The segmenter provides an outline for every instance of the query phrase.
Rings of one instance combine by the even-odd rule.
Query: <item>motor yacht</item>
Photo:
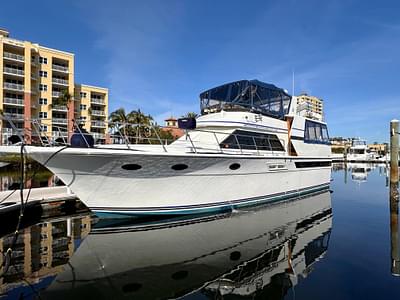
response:
[[[327,126],[325,122],[300,115],[297,111],[296,98],[291,96],[284,90],[273,85],[256,80],[241,80],[222,85],[200,93],[201,115],[196,119],[182,119],[178,122],[185,131],[184,135],[169,145],[131,144],[127,138],[125,144],[113,145],[88,145],[83,147],[65,146],[47,147],[25,146],[26,155],[44,165],[63,181],[91,210],[102,216],[188,214],[224,211],[261,203],[277,201],[329,188],[331,169],[331,152]],[[0,153],[20,153],[20,146],[1,146]]]
[[[352,145],[349,150],[349,154],[347,155],[347,159],[348,161],[357,162],[367,162],[372,160],[375,159],[375,155],[372,153],[370,151],[365,140],[357,139],[352,140]]]

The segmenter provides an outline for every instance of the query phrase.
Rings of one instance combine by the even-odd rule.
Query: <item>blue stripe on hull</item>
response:
[[[229,202],[224,202],[227,204],[215,206],[204,206],[195,208],[188,206],[187,208],[181,207],[178,209],[151,209],[133,210],[126,209],[122,210],[114,209],[101,209],[93,208],[92,211],[95,212],[98,217],[103,218],[119,218],[136,217],[154,215],[152,216],[161,215],[175,215],[198,214],[221,213],[235,209],[263,204],[276,202],[296,197],[303,196],[313,193],[329,189],[329,184],[325,184],[314,187],[304,189],[294,192],[269,196],[262,198],[257,198],[257,200],[251,199],[242,199],[242,201],[233,203]]]

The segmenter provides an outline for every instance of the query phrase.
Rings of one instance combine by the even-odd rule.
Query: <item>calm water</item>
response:
[[[37,163],[32,162],[27,165],[26,173],[25,188],[31,188],[46,187],[53,186],[64,185],[61,181],[48,170]],[[20,186],[20,167],[18,163],[13,163],[4,167],[0,167],[0,192],[3,191],[18,189]]]
[[[400,293],[400,277],[393,276],[391,255],[399,256],[399,249],[391,245],[389,193],[385,166],[349,165],[346,171],[339,166],[335,166],[331,188],[333,193],[325,192],[281,203],[215,216],[205,216],[187,219],[153,220],[140,221],[125,220],[114,222],[100,220],[89,214],[62,217],[52,220],[43,220],[25,228],[15,244],[11,264],[7,272],[0,280],[0,297],[19,299],[92,299],[167,299],[171,298],[198,299],[374,299],[397,298]],[[2,226],[0,244],[0,251],[4,252],[12,242],[11,230]]]

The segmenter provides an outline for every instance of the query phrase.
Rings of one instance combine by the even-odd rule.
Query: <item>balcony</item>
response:
[[[105,139],[105,134],[99,133],[91,133],[91,135],[92,135],[94,139],[98,140],[99,139]]]
[[[64,86],[68,86],[68,80],[56,78],[53,78],[52,81],[53,84],[63,85]]]
[[[91,113],[91,115],[96,116],[105,116],[105,112],[104,111],[96,110],[92,110]]]
[[[8,52],[4,52],[3,56],[4,56],[5,59],[7,59],[15,61],[24,62],[24,60],[25,60],[23,55],[16,54]]]
[[[68,124],[68,120],[63,118],[53,118],[52,120],[53,124],[57,124],[66,125]]]
[[[22,70],[15,68],[4,67],[3,71],[5,74],[9,74],[19,76],[24,76],[24,70]]]
[[[52,91],[52,97],[53,97],[57,98],[61,96],[61,92],[57,91]]]
[[[52,137],[55,138],[63,137],[66,138],[68,137],[68,132],[64,131],[53,131],[52,133]]]
[[[105,103],[104,99],[91,98],[91,103],[99,105],[106,105],[106,103]]]
[[[61,72],[68,73],[69,71],[68,72],[68,67],[63,66],[54,64],[52,66],[52,70]]]
[[[14,113],[4,112],[4,116],[10,119],[15,120],[24,120],[24,114],[16,113]]]
[[[106,122],[102,121],[92,121],[91,123],[91,127],[106,128]]]
[[[4,97],[3,102],[5,104],[11,105],[24,106],[24,100],[22,99],[6,97]]]
[[[24,85],[12,83],[6,82],[4,84],[4,89],[12,90],[17,91],[24,91]]]
[[[52,110],[54,111],[58,111],[67,112],[68,110],[66,106],[64,105],[54,105],[53,107],[52,105]]]

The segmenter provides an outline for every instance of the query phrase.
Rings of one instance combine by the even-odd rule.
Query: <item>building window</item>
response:
[[[86,98],[87,97],[87,93],[85,92],[80,92],[80,97],[82,98]]]
[[[42,64],[47,64],[47,58],[43,57],[39,57],[39,63]]]
[[[47,117],[47,112],[39,112],[39,118],[44,119],[48,118]]]
[[[47,105],[48,104],[47,99],[48,98],[39,98],[39,104],[42,105]]]
[[[39,71],[39,75],[40,77],[44,77],[47,78],[47,71]]]
[[[42,132],[47,132],[48,130],[48,129],[47,125],[41,125],[40,128]]]
[[[39,86],[39,90],[42,91],[47,91],[47,85],[43,84],[40,84]]]
[[[80,105],[80,110],[86,110],[87,109],[87,105],[81,104]]]

